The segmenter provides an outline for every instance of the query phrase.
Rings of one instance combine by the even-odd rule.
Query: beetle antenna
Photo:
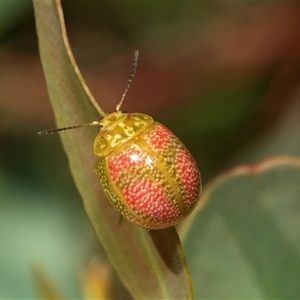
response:
[[[52,134],[56,132],[69,130],[71,129],[82,128],[80,127],[94,126],[99,125],[99,122],[97,121],[95,121],[91,123],[84,124],[73,126],[61,128],[55,129],[46,130],[38,132],[39,136],[40,135]]]
[[[129,89],[133,79],[136,72],[139,54],[139,51],[135,49],[134,54],[132,68],[130,76],[128,80],[123,94],[121,99],[119,103],[116,107],[116,110],[119,111],[122,104],[127,93]],[[94,122],[83,124],[68,127],[53,129],[51,129],[38,132],[39,135],[53,134],[54,133],[62,131],[84,127],[90,126],[94,126],[99,125],[99,122],[98,121],[94,121]]]
[[[131,73],[126,85],[124,92],[120,101],[118,105],[116,106],[116,110],[119,111],[122,104],[127,93],[132,82],[134,76],[136,72],[138,60],[139,55],[139,51],[137,50],[134,51],[134,56],[133,61]]]

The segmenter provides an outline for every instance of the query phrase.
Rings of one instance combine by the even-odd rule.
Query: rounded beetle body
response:
[[[41,135],[78,128],[98,125],[98,134],[94,143],[94,152],[100,158],[96,166],[96,171],[105,193],[112,204],[126,219],[148,230],[153,229],[162,229],[175,225],[189,215],[199,201],[201,190],[201,177],[195,161],[187,149],[175,135],[163,125],[153,120],[150,116],[139,113],[121,113],[120,108],[136,71],[139,52],[135,50],[131,73],[120,102],[116,105],[116,112],[106,115],[98,105],[98,112],[104,117],[99,121],[55,129],[45,130],[37,133]]]
[[[195,207],[200,197],[201,191],[201,180],[199,171],[193,157],[177,137],[168,129],[147,115],[139,113],[123,113],[118,111],[105,116],[99,123],[99,131],[94,143],[94,152],[100,158],[96,166],[96,172],[99,177],[105,193],[112,204],[125,218],[134,223],[147,229],[162,229],[175,225],[186,217]]]

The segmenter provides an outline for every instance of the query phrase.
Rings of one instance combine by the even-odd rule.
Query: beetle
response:
[[[148,230],[166,228],[176,225],[192,212],[199,200],[201,192],[201,176],[194,158],[183,144],[168,128],[156,121],[150,116],[140,113],[132,113],[122,112],[120,108],[127,92],[135,75],[139,53],[135,50],[132,70],[124,92],[115,112],[107,114],[99,121],[95,121],[91,123],[62,128],[42,131],[38,134],[46,134],[86,126],[98,125],[98,132],[94,142],[94,152],[99,158],[95,170],[105,193],[111,203],[121,214],[126,219]]]

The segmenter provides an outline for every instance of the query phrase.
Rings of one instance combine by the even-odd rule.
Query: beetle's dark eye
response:
[[[129,113],[127,111],[123,110],[121,110],[121,113],[124,114]]]
[[[97,128],[97,132],[101,131],[103,127],[103,125],[98,125]]]

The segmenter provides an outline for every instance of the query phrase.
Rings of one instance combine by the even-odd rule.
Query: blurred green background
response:
[[[166,125],[185,143],[195,157],[202,173],[204,184],[221,171],[241,163],[252,163],[274,155],[300,155],[299,131],[300,127],[300,23],[300,8],[297,3],[159,2],[63,2],[67,28],[72,48],[87,83],[98,102],[105,111],[113,111],[122,94],[131,69],[132,52],[135,48],[141,52],[137,73],[123,106],[123,110],[147,113]],[[36,265],[43,267],[56,285],[70,297],[80,297],[79,277],[90,257],[99,252],[99,248],[68,169],[68,163],[60,144],[59,136],[38,136],[37,131],[55,127],[39,57],[32,5],[30,1],[0,2],[0,228],[0,298],[13,299],[34,298],[38,296],[30,269]]]

